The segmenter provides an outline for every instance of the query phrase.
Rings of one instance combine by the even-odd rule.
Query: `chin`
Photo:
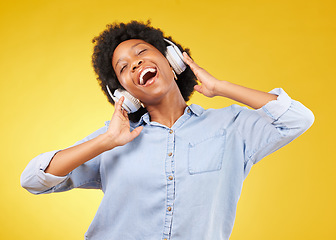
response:
[[[174,81],[174,85],[168,86],[161,86],[154,89],[146,96],[147,100],[146,103],[144,100],[145,105],[156,105],[161,103],[166,97],[168,101],[170,99],[173,98],[171,97],[175,98],[177,93],[180,95],[181,94],[178,87],[177,86],[177,85]]]

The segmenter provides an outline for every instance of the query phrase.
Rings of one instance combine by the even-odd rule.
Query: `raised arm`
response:
[[[100,188],[100,176],[99,172],[100,158],[100,154],[115,147],[123,145],[131,141],[140,134],[142,127],[135,128],[131,133],[127,113],[121,108],[123,99],[122,97],[116,105],[115,110],[107,130],[102,128],[76,144],[75,146],[59,151],[55,151],[44,153],[31,160],[21,175],[21,185],[30,192],[35,194],[48,193],[58,191],[65,191],[75,187],[94,188]]]
[[[210,74],[205,70],[199,66],[184,52],[183,54],[185,62],[189,65],[191,69],[194,73],[201,85],[196,85],[194,88],[195,90],[208,97],[221,96],[229,98],[238,102],[242,103],[255,109],[259,109],[270,101],[277,99],[277,95],[272,94],[252,89],[245,87],[226,81],[221,81],[217,79]]]
[[[208,97],[221,96],[229,98],[249,106],[257,110],[250,109],[236,105],[230,107],[234,116],[234,120],[235,128],[240,135],[244,144],[244,158],[245,156],[244,167],[246,177],[252,165],[256,163],[266,156],[287,144],[299,136],[309,128],[314,123],[314,116],[312,112],[299,102],[292,99],[280,88],[274,89],[269,93],[251,89],[225,81],[220,81],[199,66],[185,53],[183,53],[185,62],[189,65],[201,84],[194,86],[195,90]]]
[[[66,175],[74,169],[82,164],[104,152],[112,149],[118,146],[121,146],[131,141],[139,135],[143,127],[139,127],[130,132],[130,128],[128,116],[125,110],[121,108],[124,97],[122,97],[116,104],[115,111],[113,115],[108,129],[105,133],[100,135],[95,138],[83,143],[60,151],[55,155],[47,168],[44,172],[58,176],[62,176]]]

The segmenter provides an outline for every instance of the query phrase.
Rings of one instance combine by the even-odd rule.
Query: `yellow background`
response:
[[[112,1],[63,0],[59,1],[0,1],[0,55],[1,153],[0,182],[1,190],[0,239],[73,239],[82,239],[94,215],[102,196],[102,192],[95,190],[75,190],[63,193],[35,196],[21,188],[19,179],[21,173],[29,161],[40,153],[69,146],[102,126],[112,115],[113,109],[100,91],[91,66],[92,38],[104,30],[106,24],[116,21],[143,20],[151,19],[153,26],[160,28],[177,41],[190,48],[196,62],[218,78],[265,91],[278,87],[284,88],[291,97],[302,102],[314,112],[316,119],[313,127],[288,146],[269,156],[253,167],[245,182],[237,212],[236,220],[231,239],[274,239],[335,239],[335,163],[334,144],[335,128],[334,120],[335,114],[336,18],[334,1],[293,0],[273,1],[264,0],[172,1],[149,0],[145,1]],[[199,104],[206,108],[218,108],[230,105],[232,101],[221,98],[208,99],[196,93],[190,102]]]

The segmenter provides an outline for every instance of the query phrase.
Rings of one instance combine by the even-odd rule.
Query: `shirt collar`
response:
[[[190,111],[198,117],[202,115],[205,110],[200,106],[195,104],[192,104],[186,108],[186,112],[189,108],[190,110]]]
[[[184,112],[184,114],[189,114],[187,115],[193,114],[198,117],[202,115],[204,111],[204,110],[201,106],[194,104],[189,105],[191,106],[187,106]],[[148,112],[141,116],[141,117],[139,121],[137,122],[131,122],[130,120],[130,126],[133,128],[135,128],[144,124],[150,124],[150,117]],[[106,121],[105,126],[106,124],[107,128],[110,122],[111,121]]]

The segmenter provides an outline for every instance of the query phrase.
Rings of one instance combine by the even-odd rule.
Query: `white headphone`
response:
[[[116,104],[123,95],[124,97],[124,101],[122,105],[122,107],[126,110],[128,114],[136,112],[141,106],[141,102],[127,91],[122,89],[116,89],[114,92],[114,94],[112,94],[107,84],[106,86],[107,90],[110,96]]]
[[[167,46],[165,54],[166,54],[166,57],[173,69],[178,75],[182,73],[186,68],[187,67],[183,60],[183,56],[181,51],[180,50],[174,43],[169,40],[164,38],[165,41],[169,44],[171,45]]]
[[[187,67],[183,60],[183,56],[181,51],[180,50],[174,43],[169,40],[164,38],[164,42],[165,41],[170,45],[166,47],[166,49],[165,56],[173,69],[178,75],[185,71],[186,67]],[[113,95],[111,92],[107,84],[106,86],[107,90],[110,96],[116,104],[116,102],[118,102],[121,97],[124,96],[124,101],[122,106],[128,113],[128,114],[136,112],[141,107],[141,103],[140,101],[125,90],[121,89],[116,89]]]

